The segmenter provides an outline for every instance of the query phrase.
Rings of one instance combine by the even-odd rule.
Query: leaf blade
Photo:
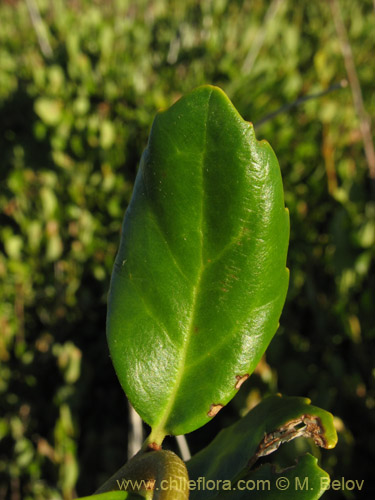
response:
[[[202,476],[209,480],[217,481],[224,478],[234,482],[245,474],[249,476],[256,471],[248,471],[256,462],[258,458],[268,455],[277,449],[280,444],[300,436],[312,437],[318,445],[328,449],[335,447],[337,440],[337,435],[333,423],[333,418],[330,413],[317,407],[311,405],[307,398],[272,396],[265,399],[244,417],[232,425],[222,430],[210,444],[191,459],[187,464],[190,479],[195,480]],[[203,491],[194,491],[191,496],[196,500],[213,497],[214,493]],[[306,426],[301,430],[301,425]]]
[[[252,126],[243,120],[223,92],[215,87],[205,86],[197,89],[155,118],[147,147],[142,157],[131,203],[125,217],[121,242],[111,282],[107,322],[107,337],[116,372],[130,400],[143,419],[153,427],[154,435],[187,433],[206,423],[212,415],[211,408],[225,405],[236,393],[237,378],[252,372],[276,330],[287,289],[288,277],[285,265],[289,231],[289,219],[284,207],[281,177],[276,157],[268,144],[256,141]]]
[[[242,482],[233,487],[233,491],[230,491],[218,494],[214,499],[221,500],[240,500],[249,499],[254,500],[258,499],[265,500],[280,500],[284,499],[293,500],[318,500],[329,486],[330,479],[328,474],[317,465],[317,459],[309,454],[304,455],[306,456],[301,457],[295,465],[279,472],[275,471],[273,467],[269,464],[265,464],[259,468],[251,472],[241,480]]]
[[[99,494],[94,494],[89,496],[81,497],[76,500],[124,500],[129,499],[129,500],[133,499],[142,498],[137,495],[132,495],[125,491],[109,491],[111,492],[107,492]]]

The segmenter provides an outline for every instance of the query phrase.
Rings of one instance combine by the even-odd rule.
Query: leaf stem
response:
[[[145,451],[150,450],[159,450],[162,448],[162,444],[166,435],[165,431],[161,430],[159,428],[155,429],[152,429],[151,432],[144,442],[142,446],[141,450]]]

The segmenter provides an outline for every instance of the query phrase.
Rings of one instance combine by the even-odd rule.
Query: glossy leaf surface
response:
[[[259,458],[273,452],[283,443],[300,436],[312,437],[317,444],[325,448],[333,448],[337,441],[337,435],[333,423],[333,418],[330,413],[317,407],[309,405],[310,401],[306,398],[272,396],[264,400],[244,417],[231,426],[223,429],[207,447],[193,457],[187,464],[190,479],[195,480],[202,476],[209,480],[227,479],[234,482],[240,477],[247,476],[251,478],[256,471],[249,471],[256,463]],[[192,499],[201,499],[215,497],[215,492],[203,491],[195,491],[190,494]]]
[[[276,330],[287,291],[288,275],[285,265],[289,233],[289,218],[284,206],[282,182],[277,159],[268,143],[256,141],[252,125],[243,120],[224,93],[216,87],[204,86],[193,91],[155,118],[148,143],[141,160],[132,198],[124,220],[121,242],[112,277],[108,304],[107,335],[111,356],[119,379],[132,404],[144,420],[153,428],[152,439],[160,442],[165,434],[185,434],[203,425],[235,395],[241,382],[252,372]]]

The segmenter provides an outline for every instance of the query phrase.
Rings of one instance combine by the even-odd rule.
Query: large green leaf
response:
[[[268,455],[274,451],[283,443],[301,436],[310,437],[320,446],[326,448],[333,448],[337,441],[337,435],[333,423],[333,418],[330,413],[317,407],[310,405],[310,401],[306,398],[272,396],[264,400],[244,417],[231,426],[223,429],[207,447],[193,457],[187,464],[190,479],[198,481],[199,477],[215,481],[225,479],[235,483],[239,478],[246,477],[251,480],[255,471],[251,470],[259,458]],[[215,491],[194,490],[191,495],[192,499],[197,500],[215,497]],[[311,477],[328,477],[325,473],[316,467],[311,467]]]
[[[158,113],[154,121],[147,147],[143,154],[130,205],[125,216],[120,247],[112,276],[108,305],[107,334],[110,351],[119,380],[136,410],[153,429],[151,438],[160,443],[165,434],[183,434],[200,427],[234,396],[243,380],[252,372],[276,330],[287,291],[288,275],[285,265],[289,233],[289,218],[284,206],[282,182],[277,159],[268,143],[256,141],[252,125],[243,120],[224,93],[216,87],[203,86],[183,97],[168,110]]]

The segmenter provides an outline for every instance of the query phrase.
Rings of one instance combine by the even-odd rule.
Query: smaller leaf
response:
[[[100,144],[103,149],[109,149],[113,144],[115,140],[116,136],[116,132],[114,126],[110,121],[106,120],[101,124],[100,129]]]
[[[82,497],[76,500],[131,500],[131,497],[135,499],[140,497],[134,495],[130,496],[128,492],[124,491],[112,491],[95,495],[94,495]]]
[[[221,431],[213,441],[204,449],[193,457],[187,464],[190,479],[195,480],[203,476],[208,480],[217,480],[224,479],[234,481],[244,476],[260,457],[268,455],[274,451],[283,443],[300,436],[313,438],[316,444],[325,448],[332,448],[336,445],[337,437],[333,424],[333,418],[331,414],[319,408],[310,405],[310,400],[306,398],[292,397],[271,396],[263,401],[243,418],[231,426]],[[215,491],[196,491],[192,492],[192,498],[197,499],[214,497]]]
[[[318,467],[316,458],[308,454],[301,458],[295,466],[281,471],[277,473],[271,464],[266,464],[250,473],[233,486],[232,490],[221,493],[214,499],[221,500],[242,500],[249,499],[254,500],[258,499],[265,500],[316,500],[320,498],[329,485],[330,480],[328,474]]]
[[[63,105],[61,101],[48,98],[41,97],[36,100],[35,105],[35,111],[38,116],[42,119],[42,121],[48,125],[54,126],[58,124],[61,118],[62,113],[63,109]]]
[[[109,491],[116,491],[120,488],[122,490],[141,495],[142,497],[162,500],[186,500],[189,496],[189,490],[188,475],[186,467],[184,463],[176,454],[169,450],[162,450],[162,449],[151,451],[149,449],[138,452],[133,458],[117,471],[98,489],[96,493],[103,493]]]

